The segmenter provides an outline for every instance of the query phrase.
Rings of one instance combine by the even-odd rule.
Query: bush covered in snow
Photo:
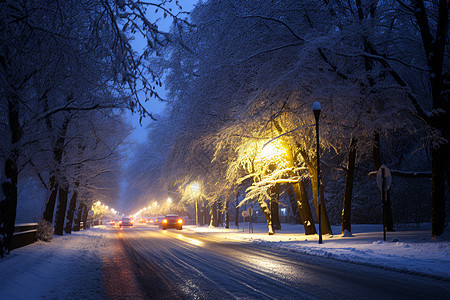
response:
[[[36,238],[38,239],[36,240],[47,241],[51,241],[53,238],[54,229],[50,223],[44,220],[40,220],[38,224]]]

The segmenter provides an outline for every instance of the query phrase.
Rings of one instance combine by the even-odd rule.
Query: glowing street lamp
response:
[[[321,111],[321,106],[319,102],[314,102],[312,107],[314,114],[316,122],[315,126],[316,128],[317,160],[317,179],[318,201],[318,207],[319,213],[318,211],[319,234],[319,244],[323,243],[322,242],[321,218],[321,210],[320,187],[320,155],[319,132],[319,119]],[[264,152],[267,147],[274,141],[281,137],[297,130],[306,128],[314,126],[314,124],[310,125],[300,126],[273,138],[264,144],[262,151]],[[273,150],[267,150],[266,154],[269,153]]]

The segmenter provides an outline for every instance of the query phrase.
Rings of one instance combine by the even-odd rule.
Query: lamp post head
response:
[[[317,124],[320,116],[321,109],[321,106],[319,102],[314,102],[312,107],[314,114],[316,122]]]

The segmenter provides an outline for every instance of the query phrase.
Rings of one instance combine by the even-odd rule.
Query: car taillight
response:
[[[182,224],[183,223],[182,219],[178,219],[177,223],[178,221],[178,224]]]
[[[161,222],[166,223],[169,221],[166,219],[165,219]]]

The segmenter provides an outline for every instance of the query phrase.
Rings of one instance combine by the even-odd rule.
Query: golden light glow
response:
[[[198,182],[193,182],[195,183],[192,183],[190,187],[192,191],[196,193],[198,192],[200,188]]]
[[[280,140],[274,140],[263,147],[259,156],[258,156],[260,160],[265,161],[276,159],[282,157],[286,154],[286,150],[283,146]]]

